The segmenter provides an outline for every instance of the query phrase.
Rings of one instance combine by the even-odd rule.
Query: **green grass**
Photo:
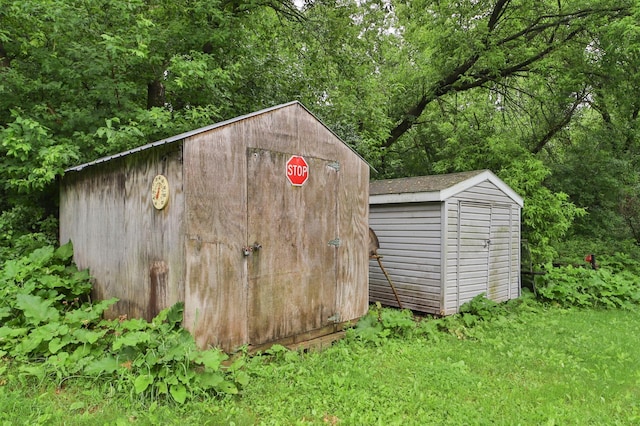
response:
[[[116,384],[90,383],[80,379],[68,379],[61,388],[50,382],[39,383],[21,376],[16,366],[10,366],[0,378],[0,424],[230,424],[243,425],[262,424],[425,425],[496,425],[591,425],[640,423],[640,317],[640,313],[631,311],[542,308],[497,319],[472,328],[470,338],[462,339],[444,333],[428,340],[423,337],[389,338],[375,344],[361,342],[354,338],[346,339],[321,352],[303,353],[275,351],[270,355],[252,358],[246,367],[252,378],[240,396],[189,402],[182,406],[171,403],[141,401],[138,396],[119,392]]]

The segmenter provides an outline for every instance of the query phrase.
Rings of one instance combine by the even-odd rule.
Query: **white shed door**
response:
[[[511,211],[509,205],[495,205],[465,202],[461,202],[459,213],[459,240],[458,275],[457,286],[458,308],[463,304],[479,294],[484,293],[491,299],[497,301],[507,300],[509,296],[511,249]]]
[[[329,243],[338,238],[337,203],[339,173],[325,160],[304,156],[309,168],[309,179],[301,186],[293,186],[286,177],[286,163],[292,154],[252,148],[247,151],[248,244],[258,243],[261,247],[248,256],[248,331],[251,344],[270,342],[320,328],[330,323],[329,318],[335,314],[337,281],[337,257],[336,246]]]

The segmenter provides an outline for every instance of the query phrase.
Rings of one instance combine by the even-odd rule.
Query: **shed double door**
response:
[[[252,148],[247,151],[247,169],[248,243],[260,245],[248,257],[248,330],[250,342],[256,344],[268,342],[310,331],[328,325],[336,310],[337,270],[337,246],[331,243],[338,237],[337,201],[339,172],[329,161],[305,156],[309,169],[309,177],[302,186],[293,186],[286,177],[286,163],[292,154]]]
[[[458,307],[479,294],[485,293],[488,298],[495,301],[503,301],[509,298],[511,267],[511,207],[507,205],[461,202],[459,208],[459,235],[458,284],[457,289]]]

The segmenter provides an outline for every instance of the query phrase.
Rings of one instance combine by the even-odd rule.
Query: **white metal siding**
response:
[[[440,202],[418,202],[375,204],[370,205],[370,225],[378,235],[381,247],[379,254],[383,256],[382,262],[399,292],[403,306],[425,312],[445,315],[456,313],[461,305],[482,292],[495,301],[503,301],[520,296],[520,205],[493,182],[486,180]],[[370,262],[370,301],[392,306],[398,306],[393,293],[384,275],[375,260]]]
[[[447,201],[447,215],[449,222],[447,228],[448,254],[446,260],[447,267],[445,300],[443,314],[456,313],[461,305],[481,293],[485,293],[491,300],[503,301],[520,296],[520,207],[498,187],[489,181],[484,181],[458,194]],[[490,240],[491,244],[484,245],[485,240]],[[461,206],[468,211],[460,211]]]
[[[414,203],[410,204],[370,205],[370,226],[377,234],[380,244],[379,255],[384,256],[381,260],[385,269],[389,274],[398,294],[403,307],[429,313],[440,313],[441,293],[441,203]],[[376,260],[371,260],[369,269],[370,285],[370,302],[379,302],[385,305],[398,306],[392,290]]]
[[[446,209],[448,221],[446,230],[447,242],[446,274],[444,280],[444,302],[441,308],[442,315],[457,312],[458,300],[457,278],[459,261],[459,246],[458,239],[460,218],[459,217],[459,204],[456,200],[455,202],[448,201],[444,204],[448,207]]]
[[[512,269],[511,268],[511,207],[508,205],[495,205],[491,207],[491,232],[489,250],[489,277],[488,286],[486,294],[489,299],[500,302],[508,300],[509,296]]]
[[[521,208],[517,205],[511,205],[511,227],[512,231],[511,238],[511,261],[510,294],[509,299],[516,298],[521,296],[521,214]]]
[[[460,203],[460,219],[458,236],[459,252],[458,260],[459,264],[456,287],[457,298],[456,302],[457,308],[479,294],[487,291],[487,287],[489,267],[489,253],[490,245],[486,242],[490,240],[491,220],[491,205],[480,204]]]
[[[511,198],[509,197],[500,189],[496,185],[489,181],[484,181],[462,192],[451,198],[462,201],[467,201],[489,203],[498,203],[508,205],[515,204]]]

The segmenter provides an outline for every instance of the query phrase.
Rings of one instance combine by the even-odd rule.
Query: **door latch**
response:
[[[260,243],[256,242],[251,246],[246,246],[242,247],[242,252],[245,257],[251,255],[254,251],[258,251],[262,249],[262,245]]]
[[[338,238],[331,240],[328,243],[328,245],[336,247],[340,247],[341,243],[341,240]]]

